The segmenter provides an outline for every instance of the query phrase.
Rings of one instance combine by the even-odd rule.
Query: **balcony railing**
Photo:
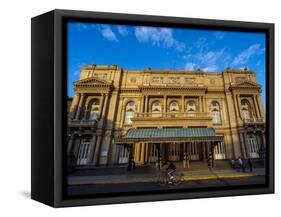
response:
[[[252,124],[261,123],[265,123],[265,122],[264,118],[251,118],[247,119],[243,119],[244,124]]]
[[[170,119],[180,118],[187,119],[212,119],[212,118],[208,112],[191,112],[187,113],[177,112],[169,112],[165,113],[136,113],[133,119],[157,119],[161,118]]]
[[[71,127],[92,127],[96,126],[97,122],[96,120],[68,120],[68,126]]]

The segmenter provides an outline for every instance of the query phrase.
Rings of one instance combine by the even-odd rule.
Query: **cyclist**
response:
[[[176,166],[171,162],[169,162],[169,164],[167,168],[167,173],[171,181],[173,178],[175,177],[173,175],[176,170]]]

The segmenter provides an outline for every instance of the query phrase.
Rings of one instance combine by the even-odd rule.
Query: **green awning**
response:
[[[150,129],[130,129],[124,137],[116,138],[114,143],[123,143],[146,142],[151,143],[160,142],[181,142],[188,141],[186,142],[197,141],[223,141],[223,136],[216,136],[215,130],[212,128],[154,128]]]

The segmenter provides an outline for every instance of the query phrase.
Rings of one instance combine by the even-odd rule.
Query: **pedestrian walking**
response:
[[[186,163],[187,159],[185,158],[187,158],[186,153],[184,153],[183,164],[183,168],[186,168]]]
[[[188,153],[186,157],[186,163],[188,169],[190,166],[189,155]]]
[[[241,170],[244,171],[244,168],[243,161],[239,155],[238,160],[239,168],[240,172]]]
[[[254,171],[253,170],[253,167],[252,162],[250,158],[248,158],[248,164],[250,172]]]

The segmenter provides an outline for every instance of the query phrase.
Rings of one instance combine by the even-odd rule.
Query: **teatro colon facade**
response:
[[[179,70],[155,70],[151,69],[139,70],[126,70],[115,65],[107,66],[90,65],[81,69],[80,79],[73,83],[74,95],[68,113],[68,122],[67,151],[69,155],[75,156],[76,166],[89,165],[93,166],[131,164],[138,166],[157,163],[159,167],[168,161],[179,162],[187,158],[192,161],[225,160],[239,157],[246,158],[259,158],[266,146],[265,131],[265,114],[261,97],[262,88],[256,81],[256,74],[248,69],[236,70],[230,69],[220,72],[204,72],[200,70],[191,71]]]

